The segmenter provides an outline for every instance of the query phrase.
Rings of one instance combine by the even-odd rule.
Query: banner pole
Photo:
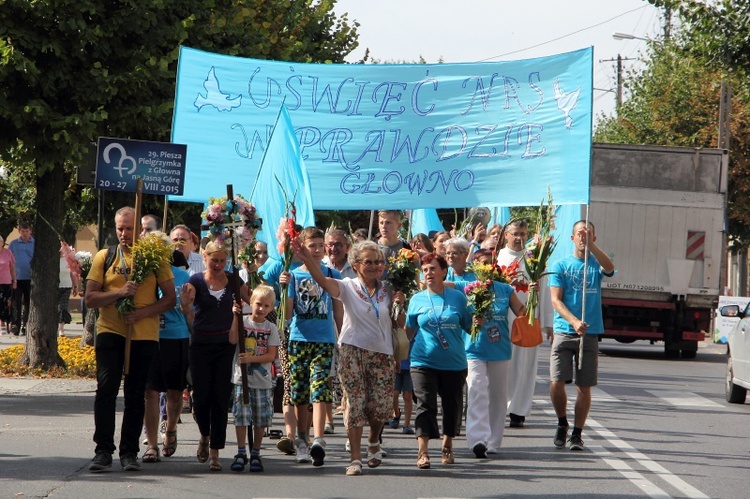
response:
[[[582,315],[581,319],[585,324],[586,300],[587,276],[589,252],[588,246],[589,242],[588,226],[589,222],[589,204],[586,205],[585,226],[584,224],[585,232],[585,242],[584,265],[582,284]],[[582,367],[582,362],[584,351],[584,344],[585,334],[579,338],[578,367],[579,371]]]
[[[373,228],[374,220],[375,210],[371,210],[370,215],[369,227],[368,236],[368,240],[371,240],[373,236]]]

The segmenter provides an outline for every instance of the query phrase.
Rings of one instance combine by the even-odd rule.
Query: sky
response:
[[[616,63],[607,59],[615,59],[619,53],[624,59],[623,70],[637,69],[646,49],[646,42],[641,40],[615,40],[611,34],[618,32],[650,39],[659,37],[662,29],[660,11],[644,0],[527,0],[523,1],[491,0],[338,0],[334,10],[339,15],[347,12],[349,21],[359,21],[359,47],[345,59],[349,62],[360,61],[368,47],[371,57],[383,62],[417,61],[421,55],[428,63],[451,62],[507,61],[545,56],[594,46],[594,115],[612,114],[615,106]]]

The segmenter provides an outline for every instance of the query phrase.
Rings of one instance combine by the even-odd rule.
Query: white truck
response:
[[[593,148],[591,182],[590,218],[596,227],[597,242],[613,259],[618,272],[603,284],[602,301],[605,330],[603,337],[627,343],[637,340],[663,341],[666,357],[695,358],[699,341],[704,339],[725,280],[723,272],[726,250],[724,229],[725,225],[728,155],[726,150],[674,147],[608,144],[595,143]]]

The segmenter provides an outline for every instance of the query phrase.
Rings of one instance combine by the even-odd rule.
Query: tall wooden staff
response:
[[[134,245],[139,237],[141,224],[141,209],[142,205],[143,183],[142,178],[138,178],[136,186],[135,209],[132,243]],[[128,322],[126,330],[126,337],[124,357],[124,374],[129,375],[132,335],[133,325]],[[133,266],[131,263],[131,276],[133,273]]]
[[[241,292],[241,288],[242,284],[239,278],[239,273],[238,258],[235,243],[235,230],[234,215],[237,211],[237,207],[234,201],[233,187],[230,183],[227,187],[227,200],[231,207],[230,211],[232,220],[225,224],[228,228],[230,233],[232,260],[232,272],[231,276],[235,302],[241,309],[242,305]],[[247,377],[247,364],[240,362],[239,364],[241,375],[243,402],[245,404],[249,404],[249,389]],[[238,345],[239,353],[243,355],[246,351],[246,348],[244,335],[238,334]],[[242,312],[236,313],[239,332],[244,330],[242,322]]]

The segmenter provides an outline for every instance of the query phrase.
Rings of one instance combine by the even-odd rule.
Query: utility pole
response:
[[[633,58],[623,58],[619,53],[615,59],[611,59],[599,60],[599,62],[616,62],[616,108],[618,108],[622,105],[623,101],[623,68],[622,63],[623,61],[634,60]]]

